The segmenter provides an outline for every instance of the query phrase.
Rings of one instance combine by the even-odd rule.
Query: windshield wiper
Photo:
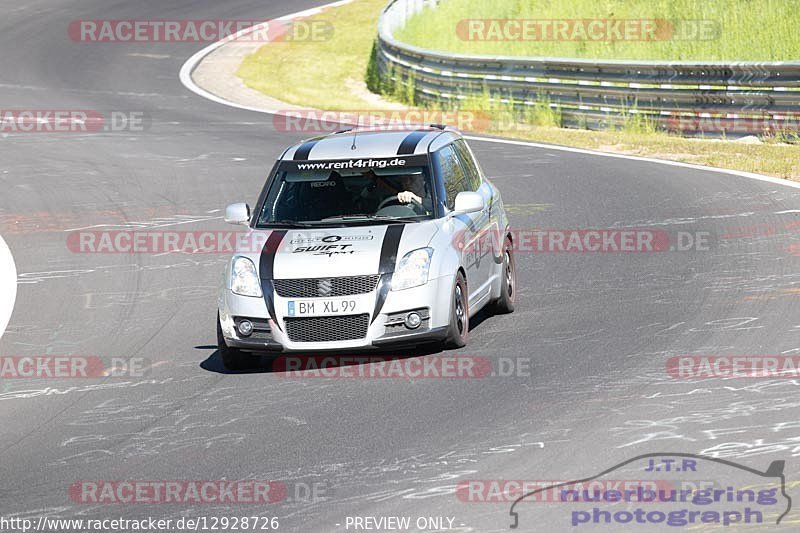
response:
[[[402,222],[420,222],[422,218],[427,216],[429,215],[414,215],[416,216],[402,217],[392,217],[392,220],[394,220]]]
[[[308,228],[313,226],[313,224],[306,222],[297,221],[289,220],[281,220],[277,221],[268,221],[263,223],[258,227],[277,227],[300,228]]]
[[[371,220],[375,219],[380,220],[391,220],[395,218],[383,215],[357,214],[352,214],[350,215],[340,215],[323,218],[320,222],[335,221],[339,221],[360,220],[364,219]]]
[[[398,217],[383,215],[353,214],[355,215],[346,215],[327,217],[319,222],[346,221],[373,220],[407,222],[418,222],[420,218],[428,215],[416,215],[404,217]]]

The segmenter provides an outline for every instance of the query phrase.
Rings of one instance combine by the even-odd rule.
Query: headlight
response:
[[[262,297],[262,292],[260,282],[256,269],[252,261],[246,257],[236,256],[232,261],[230,286],[232,293],[244,296],[257,297]]]
[[[433,248],[422,248],[407,253],[401,260],[397,268],[392,277],[392,290],[401,290],[418,286],[425,284],[428,280],[431,257],[433,252]]]

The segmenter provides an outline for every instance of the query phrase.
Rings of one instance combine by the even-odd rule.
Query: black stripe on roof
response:
[[[415,131],[406,136],[398,148],[397,155],[410,155],[414,153],[419,142],[430,132],[428,131]]]
[[[295,160],[308,160],[309,158],[310,152],[315,145],[319,142],[319,139],[312,139],[302,144],[296,151],[293,158]]]

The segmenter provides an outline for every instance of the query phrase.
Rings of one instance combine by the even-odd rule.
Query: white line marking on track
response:
[[[0,338],[1,338],[9,321],[15,304],[17,289],[17,273],[13,257],[9,248],[0,235]]]

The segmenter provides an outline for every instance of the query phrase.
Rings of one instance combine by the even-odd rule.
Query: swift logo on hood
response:
[[[291,253],[311,253],[314,255],[327,255],[331,258],[333,255],[352,254],[359,252],[352,248],[353,244],[325,244],[327,245],[304,246],[293,249]]]

